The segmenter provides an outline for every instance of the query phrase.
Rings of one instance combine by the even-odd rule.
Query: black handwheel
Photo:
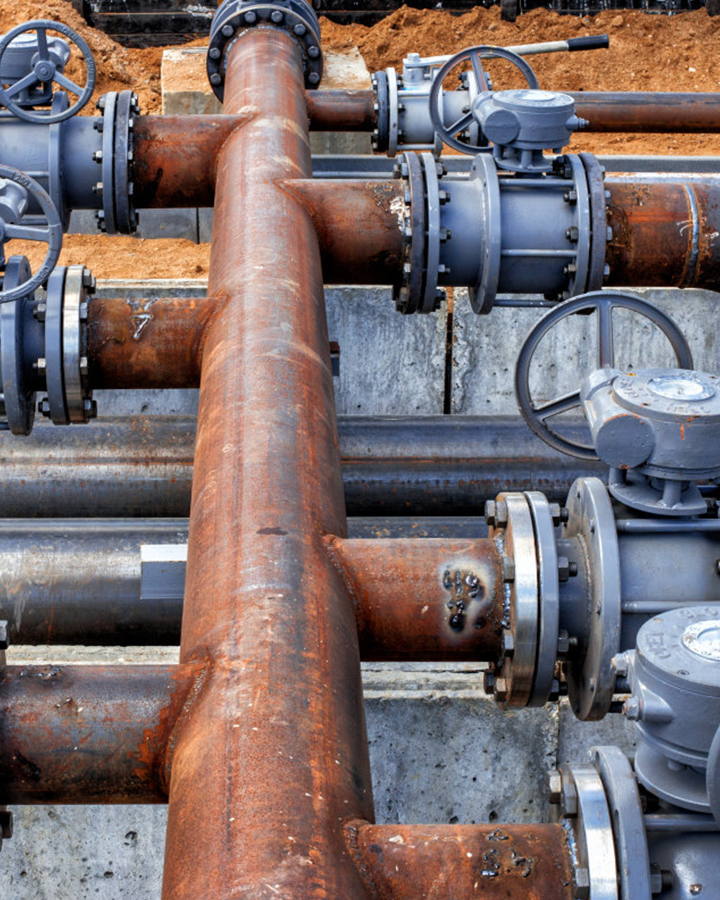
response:
[[[530,66],[521,56],[505,48],[486,45],[479,45],[461,51],[446,62],[440,69],[434,79],[429,95],[430,115],[435,133],[442,139],[445,144],[462,153],[490,152],[491,147],[479,147],[457,139],[456,135],[464,131],[474,120],[473,113],[469,110],[449,126],[444,123],[440,105],[442,94],[442,86],[445,80],[454,69],[469,60],[480,92],[490,90],[488,75],[480,60],[496,58],[504,59],[514,64],[524,76],[530,89],[538,89],[539,85],[534,72]]]
[[[0,290],[0,303],[12,302],[28,295],[43,284],[49,277],[58,260],[62,246],[63,234],[61,221],[57,209],[47,193],[36,181],[17,169],[6,165],[0,165],[0,179],[10,180],[24,188],[39,204],[47,220],[47,225],[42,226],[30,225],[22,225],[22,218],[19,223],[9,223],[0,218],[0,248],[7,240],[16,239],[47,243],[48,249],[43,264],[35,274],[8,290]]]
[[[6,88],[0,87],[0,103],[8,109],[14,116],[29,122],[48,124],[58,123],[72,117],[84,107],[92,95],[96,84],[96,67],[89,45],[81,36],[64,24],[50,20],[41,19],[31,21],[18,26],[7,33],[0,42],[0,68],[5,53],[12,42],[20,35],[30,31],[37,31],[38,53],[33,63],[32,70],[16,83]],[[23,109],[12,98],[24,90],[41,83],[45,84],[55,82],[78,99],[65,110],[56,114]],[[86,83],[82,86],[78,85],[60,71],[49,49],[47,37],[47,30],[59,32],[81,51],[86,66]]]
[[[546,443],[560,451],[581,459],[598,459],[592,446],[564,437],[549,427],[547,419],[581,406],[580,389],[540,405],[535,405],[531,396],[529,384],[531,362],[540,343],[547,333],[562,320],[572,315],[596,312],[598,324],[597,368],[615,368],[613,329],[613,313],[615,309],[630,310],[652,321],[668,339],[675,354],[679,369],[693,369],[692,353],[685,337],[675,322],[658,308],[634,295],[598,290],[562,303],[541,319],[527,337],[520,352],[515,371],[515,388],[516,400],[523,418],[532,431]]]

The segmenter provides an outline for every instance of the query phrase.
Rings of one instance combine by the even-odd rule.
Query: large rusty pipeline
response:
[[[228,137],[219,155],[209,291],[219,301],[204,343],[180,661],[206,660],[208,672],[204,688],[187,708],[174,733],[163,891],[164,900],[224,900],[229,896],[362,899],[363,883],[346,850],[341,822],[353,816],[372,820],[373,808],[359,662],[358,640],[352,601],[324,546],[323,534],[344,535],[346,526],[318,239],[307,209],[283,186],[286,179],[311,177],[309,139],[300,56],[290,36],[268,28],[240,34],[227,55],[225,107],[229,114],[243,109],[248,120]]]
[[[375,900],[501,900],[573,900],[576,896],[567,833],[562,825],[376,825],[360,822],[349,822],[346,827],[347,845]]]
[[[110,666],[5,666],[0,674],[0,804],[75,803],[162,803],[166,801],[168,778],[166,751],[172,730],[190,696],[202,687],[202,665],[187,666]]]

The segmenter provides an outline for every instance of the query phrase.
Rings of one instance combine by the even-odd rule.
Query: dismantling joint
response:
[[[224,84],[227,52],[238,36],[255,27],[269,27],[282,29],[290,35],[301,51],[306,87],[315,89],[320,83],[323,70],[323,62],[319,21],[311,5],[303,0],[224,0],[213,18],[210,34],[210,40],[206,63],[208,78],[216,96],[222,102],[224,95]]]
[[[140,112],[137,95],[131,90],[119,92],[109,92],[98,99],[97,106],[102,113],[101,150],[93,154],[94,163],[101,165],[100,176],[95,185],[95,192],[102,204],[96,213],[98,227],[102,232],[110,234],[132,234],[137,230],[138,216],[133,203],[134,187],[133,173],[134,163],[134,131],[137,117]]]
[[[548,298],[563,299],[601,287],[606,273],[606,247],[608,236],[603,171],[591,154],[567,155],[555,158],[551,171],[532,175],[499,171],[497,162],[488,154],[477,155],[469,176],[448,175],[430,153],[404,153],[394,173],[406,181],[404,227],[406,251],[401,281],[396,290],[396,305],[402,313],[432,313],[443,299],[443,287],[467,287],[474,312],[484,315],[492,310],[497,294],[543,294]]]
[[[0,305],[0,369],[5,422],[1,426],[17,435],[29,435],[34,424],[37,393],[47,392],[47,397],[39,402],[39,411],[57,424],[86,423],[97,415],[97,410],[88,381],[87,341],[88,337],[88,301],[95,288],[95,279],[84,266],[55,267],[48,281],[46,299],[37,300],[34,291],[13,302]],[[10,257],[6,266],[4,282],[11,285],[27,280],[29,265],[25,256]]]

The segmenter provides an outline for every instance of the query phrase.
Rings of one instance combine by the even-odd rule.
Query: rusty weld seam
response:
[[[187,690],[181,707],[174,719],[172,726],[169,731],[161,764],[158,768],[166,796],[169,796],[172,764],[177,737],[182,725],[189,715],[194,704],[206,688],[208,683],[212,664],[207,656],[205,659],[193,661],[188,664],[194,668],[192,683]]]
[[[322,539],[330,561],[339,575],[353,603],[358,630],[360,633],[360,624],[359,620],[360,602],[357,579],[354,575],[352,564],[347,561],[344,548],[346,539],[335,535],[327,534]]]
[[[699,219],[698,208],[694,190],[691,184],[685,183],[683,186],[688,198],[692,217],[692,227],[691,234],[692,244],[691,255],[687,265],[686,274],[682,286],[685,287],[696,285],[697,281],[697,271],[699,259]]]
[[[361,828],[370,824],[367,820],[353,819],[346,822],[343,829],[345,843],[351,857],[369,893],[374,900],[383,900],[382,895],[373,877],[372,872],[359,846],[359,832]]]

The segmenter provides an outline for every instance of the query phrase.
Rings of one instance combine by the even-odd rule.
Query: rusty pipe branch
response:
[[[373,897],[378,900],[501,900],[571,900],[575,897],[570,848],[565,830],[561,825],[550,824],[530,825],[376,825],[351,821],[346,827],[348,848]]]
[[[495,660],[500,653],[504,597],[500,554],[494,542],[488,539],[469,540],[411,539],[351,540],[334,537],[326,539],[330,554],[343,575],[354,601],[363,660]]]
[[[0,804],[75,803],[161,803],[166,801],[168,772],[165,765],[165,755],[171,732],[192,692],[201,686],[201,669],[196,665],[172,666],[45,666],[5,666],[0,673]]]
[[[281,184],[289,178],[310,178],[311,166],[301,60],[291,37],[274,29],[255,29],[240,35],[227,55],[225,110],[252,110],[247,122],[228,137],[219,155],[209,291],[221,304],[207,332],[202,368],[180,660],[206,660],[209,671],[205,688],[194,700],[174,734],[163,895],[166,900],[217,900],[239,895],[258,898],[331,896],[354,900],[365,897],[362,882],[346,851],[341,823],[347,817],[372,818],[373,810],[356,627],[352,602],[322,543],[324,533],[345,534],[346,526],[318,239],[306,209]]]

